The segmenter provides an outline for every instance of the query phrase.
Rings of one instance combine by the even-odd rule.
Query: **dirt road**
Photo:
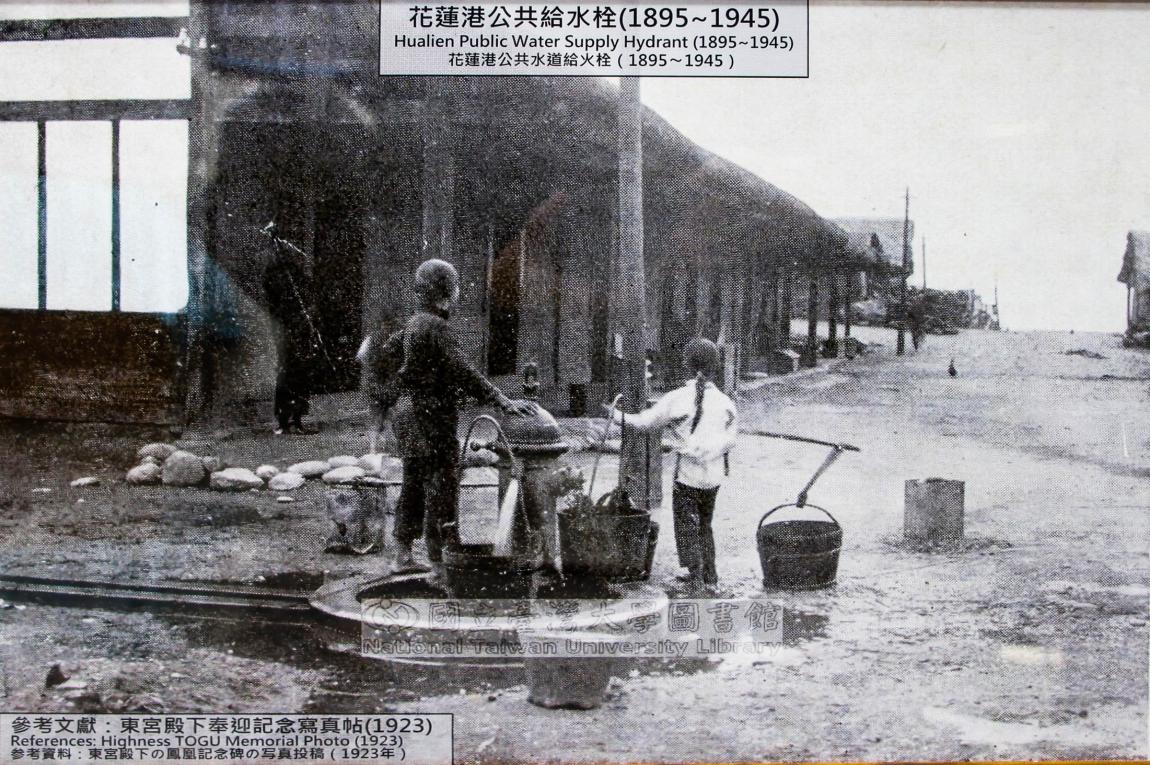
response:
[[[1147,757],[1150,426],[1146,426],[1150,354],[1121,349],[1116,335],[969,333],[930,339],[922,352],[895,359],[891,333],[871,331],[885,346],[866,356],[760,386],[740,401],[745,424],[856,443],[865,451],[842,458],[810,495],[836,515],[845,531],[837,586],[830,590],[779,595],[793,626],[784,645],[757,663],[735,660],[622,667],[604,706],[588,712],[546,710],[527,704],[521,676],[392,667],[321,650],[321,637],[308,629],[261,631],[250,626],[177,617],[39,608],[0,610],[0,658],[5,708],[70,710],[69,699],[41,688],[46,667],[59,660],[101,692],[85,703],[117,710],[159,705],[175,712],[273,708],[277,711],[413,709],[456,713],[456,757],[461,761],[663,761]],[[0,520],[6,530],[0,546],[8,568],[143,578],[256,580],[290,573],[301,584],[377,563],[325,556],[319,547],[324,525],[308,495],[285,507],[247,497],[206,523],[208,492],[185,491],[178,500],[111,484],[84,495],[49,482],[53,464],[41,450],[9,445]],[[825,454],[819,448],[744,437],[720,497],[716,526],[720,576],[726,591],[751,595],[761,588],[753,530],[765,509],[790,500]],[[946,555],[915,552],[900,545],[904,480],[933,475],[966,481],[967,549]],[[670,517],[664,510],[655,580],[674,574]],[[67,470],[80,471],[84,458],[64,448]],[[946,374],[952,357],[959,376]]]
[[[744,397],[745,423],[859,444],[865,451],[841,459],[810,496],[833,511],[845,529],[838,584],[833,590],[785,595],[778,599],[809,626],[761,665],[724,661],[696,674],[667,673],[626,679],[603,709],[590,712],[553,712],[524,704],[522,691],[489,703],[480,695],[421,700],[416,707],[457,712],[461,720],[458,756],[497,760],[790,760],[1145,757],[1147,753],[1147,642],[1150,434],[1145,424],[1150,355],[1121,349],[1114,336],[967,332],[955,337],[933,337],[919,354],[895,359],[891,334],[880,352],[795,381],[780,380]],[[760,573],[753,540],[755,525],[766,508],[790,500],[825,454],[818,448],[744,437],[717,510],[720,572],[725,586],[741,594],[758,591]],[[900,546],[904,479],[933,476],[965,480],[968,550],[957,554],[918,554]],[[659,563],[669,570],[671,538],[665,535]],[[1065,352],[1079,349],[1107,356],[1103,360]],[[959,376],[946,373],[952,356]]]

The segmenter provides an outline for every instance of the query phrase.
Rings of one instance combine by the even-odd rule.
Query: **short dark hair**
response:
[[[458,272],[453,265],[445,261],[437,259],[430,259],[420,264],[415,273],[415,289],[425,304],[434,304],[451,297],[460,280]]]

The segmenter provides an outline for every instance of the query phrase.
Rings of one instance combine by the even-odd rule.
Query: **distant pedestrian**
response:
[[[436,569],[441,562],[444,540],[444,525],[456,521],[459,487],[459,442],[457,437],[459,409],[466,399],[497,405],[506,412],[531,412],[529,407],[512,401],[467,362],[459,348],[449,321],[451,308],[458,302],[460,292],[458,271],[450,264],[441,260],[428,260],[419,266],[415,275],[415,288],[420,306],[400,333],[392,334],[379,350],[381,360],[402,358],[402,364],[377,393],[377,413],[390,413],[399,455],[403,461],[403,483],[398,503],[394,538],[398,549],[394,567],[397,571],[413,566],[411,547],[416,539],[423,535],[429,560]]]
[[[954,359],[951,358],[948,369],[948,374],[952,377],[958,377],[958,371],[955,365]]]
[[[703,585],[715,586],[718,581],[712,523],[718,489],[727,473],[728,455],[735,444],[738,428],[736,404],[713,383],[720,369],[720,351],[714,342],[697,337],[684,348],[684,367],[692,377],[681,386],[665,394],[650,408],[640,413],[623,416],[615,411],[616,421],[639,430],[656,432],[669,427],[672,448],[676,453],[672,507],[677,552],[680,565],[687,569],[687,575],[678,577],[696,589]]]

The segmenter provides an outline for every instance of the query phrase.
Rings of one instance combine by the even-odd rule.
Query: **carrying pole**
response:
[[[837,443],[806,437],[789,434],[758,430],[739,430],[741,434],[760,437],[772,438],[824,446],[832,448],[838,448],[844,451],[862,452],[859,447],[844,443]]]

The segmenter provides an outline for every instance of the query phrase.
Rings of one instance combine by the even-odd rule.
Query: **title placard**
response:
[[[808,73],[808,4],[804,1],[770,5],[672,5],[502,4],[449,5],[381,3],[380,74],[385,75],[771,77],[806,77]]]

